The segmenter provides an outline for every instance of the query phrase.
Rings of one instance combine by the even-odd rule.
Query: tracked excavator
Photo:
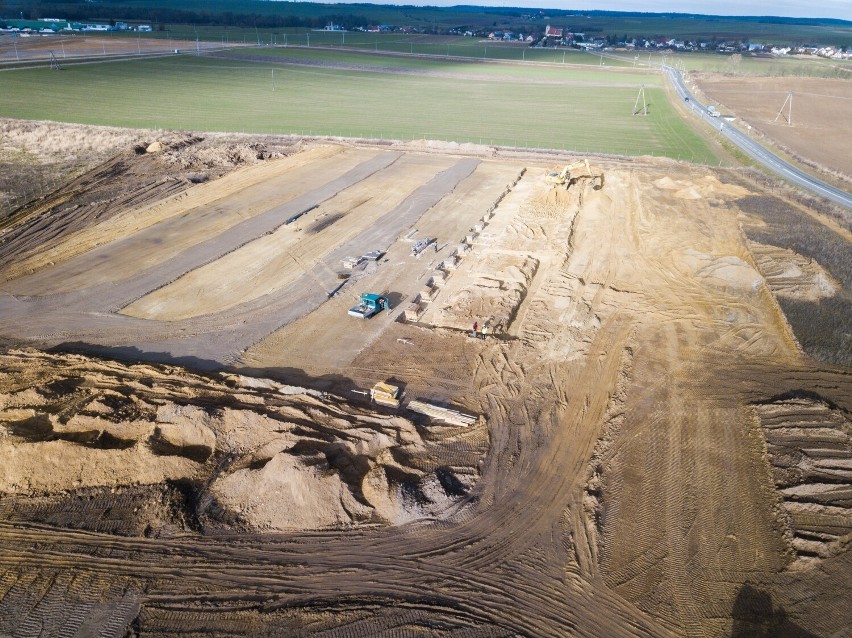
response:
[[[597,190],[603,187],[604,177],[603,170],[598,167],[591,166],[587,158],[566,166],[560,171],[549,172],[545,177],[545,181],[549,184],[556,186],[563,186],[566,190],[574,184],[582,180],[587,180],[591,182],[593,187]]]

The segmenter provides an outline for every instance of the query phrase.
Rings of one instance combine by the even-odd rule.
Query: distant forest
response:
[[[415,27],[424,32],[444,33],[460,29],[504,28],[529,32],[551,24],[589,33],[652,37],[665,36],[690,38],[738,39],[761,38],[799,44],[819,41],[844,46],[852,45],[852,22],[834,19],[808,19],[761,16],[756,17],[712,16],[695,14],[557,10],[464,5],[444,8],[421,6],[354,4],[319,4],[304,2],[277,2],[265,0],[68,0],[64,1],[0,0],[0,18],[61,18],[77,21],[131,21],[151,23],[157,25],[178,24],[271,29],[320,28],[330,23],[349,29],[378,24]]]

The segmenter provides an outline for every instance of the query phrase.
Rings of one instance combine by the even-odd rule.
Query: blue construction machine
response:
[[[362,293],[360,296],[359,304],[348,310],[348,315],[364,319],[369,318],[387,308],[388,308],[388,301],[386,297],[370,293]]]

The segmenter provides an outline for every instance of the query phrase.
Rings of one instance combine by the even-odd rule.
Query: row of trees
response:
[[[63,5],[41,4],[26,8],[16,14],[32,20],[59,16],[70,21],[92,21],[107,22],[111,20],[136,21],[157,24],[179,24],[252,28],[321,28],[330,23],[336,24],[348,29],[364,26],[371,24],[366,16],[358,15],[336,15],[306,16],[226,12],[216,13],[159,7],[140,7],[92,4],[86,3]]]

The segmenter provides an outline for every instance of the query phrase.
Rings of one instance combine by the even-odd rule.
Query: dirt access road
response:
[[[474,467],[477,477],[444,506],[418,492],[431,513],[400,521],[322,525],[294,516],[273,532],[227,522],[232,502],[187,498],[182,507],[198,516],[218,512],[219,527],[115,535],[100,527],[97,513],[124,503],[121,487],[153,480],[123,476],[80,491],[71,480],[46,508],[20,508],[13,522],[0,523],[0,631],[15,634],[101,627],[106,635],[176,635],[197,633],[382,636],[620,636],[833,635],[850,624],[850,424],[852,385],[848,368],[816,363],[803,354],[760,268],[781,269],[801,287],[818,286],[807,271],[784,268],[785,252],[761,249],[759,266],[740,225],[746,216],[737,205],[753,192],[713,172],[666,163],[607,163],[604,189],[549,190],[542,179],[544,162],[528,158],[495,159],[351,147],[319,147],[197,187],[145,213],[128,211],[137,226],[117,220],[98,246],[82,253],[74,239],[50,243],[53,264],[32,261],[34,273],[7,277],[0,303],[0,333],[49,345],[82,340],[89,350],[126,347],[141,357],[191,360],[212,367],[231,362],[243,372],[334,391],[357,403],[351,391],[381,380],[397,380],[407,392],[484,417],[465,443],[430,422],[413,421],[420,437],[442,437],[443,452],[414,447],[364,461],[391,477],[402,466]],[[7,432],[0,452],[9,468],[27,447],[57,443],[23,439],[20,409],[44,414],[58,431],[82,411],[68,387],[103,391],[104,384],[40,382],[33,363],[7,378],[0,419]],[[214,379],[154,366],[139,371],[110,362],[111,389],[134,401],[220,408],[228,392]],[[357,293],[387,292],[396,311],[364,322],[345,316]],[[259,474],[270,464],[229,465],[214,456],[182,471],[206,472],[204,482]],[[343,258],[377,248],[387,252],[383,260],[356,268],[341,294],[326,300]],[[263,410],[273,399],[244,385],[231,388],[240,410]],[[296,425],[331,410],[332,398],[301,398]],[[437,235],[439,250],[412,257],[410,238]],[[474,320],[499,328],[489,339],[472,339],[466,326]],[[408,482],[387,481],[386,496],[405,502]],[[9,480],[5,499],[31,497],[27,488]],[[347,474],[328,454],[318,462],[326,474]],[[75,360],[66,378],[78,379],[93,362]],[[72,458],[82,437],[69,435],[62,453]],[[362,403],[363,420],[390,416]],[[272,485],[260,500],[273,504],[282,498]],[[115,450],[103,449],[91,461],[106,463]],[[85,521],[72,513],[97,500]],[[280,458],[298,458],[298,447],[284,447]],[[282,221],[317,204],[292,225]],[[226,449],[218,430],[210,446]],[[117,408],[99,418],[122,419]]]

